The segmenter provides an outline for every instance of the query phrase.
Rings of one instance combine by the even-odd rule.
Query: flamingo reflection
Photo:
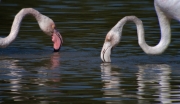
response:
[[[31,60],[35,58],[32,56],[33,58],[27,58],[27,60],[23,60],[24,65],[25,64],[28,64],[28,66],[31,66],[38,62],[38,59],[39,59],[39,62],[44,62],[44,65],[40,64],[36,64],[36,66],[33,66],[32,69],[27,69],[27,67],[23,65],[20,64],[22,64],[22,60],[19,60],[22,58],[2,57],[1,56],[0,67],[0,78],[2,82],[2,83],[0,87],[0,92],[4,94],[3,96],[8,96],[14,100],[15,101],[20,101],[31,98],[32,99],[36,99],[33,95],[44,93],[50,93],[46,90],[48,89],[42,89],[42,86],[47,85],[45,86],[52,87],[57,85],[53,84],[52,83],[61,81],[60,80],[60,53],[53,53],[48,56],[50,56],[48,59],[46,54],[45,58],[43,55],[42,58],[38,58],[37,58],[35,62],[28,63]],[[23,96],[24,95],[24,91],[28,91],[32,92],[34,90],[34,92],[33,93],[29,93],[29,95]],[[14,94],[13,96],[9,96],[9,93]],[[52,82],[50,86],[48,82]],[[19,57],[23,57],[22,55]],[[37,56],[35,56],[35,57],[39,57]],[[33,86],[33,90],[32,89]]]
[[[49,69],[54,69],[59,67],[60,65],[60,53],[58,52],[56,52],[52,54],[50,59],[51,63],[51,68]]]
[[[120,73],[116,71],[112,71],[111,68],[112,68],[111,63],[102,63],[101,66],[101,75],[102,81],[104,84],[103,88],[105,99],[110,99],[105,102],[108,104],[118,103],[121,101],[117,99],[120,97],[118,96],[122,95],[122,93],[120,87]],[[113,101],[114,99],[116,101]],[[111,100],[112,98],[113,100]]]
[[[101,75],[102,81],[104,84],[103,88],[105,99],[107,99],[106,102],[108,104],[113,104],[120,103],[121,100],[122,102],[122,98],[134,98],[138,99],[138,104],[145,104],[148,102],[142,99],[148,99],[146,98],[147,92],[149,92],[151,90],[155,90],[153,97],[155,96],[157,98],[154,98],[155,100],[160,102],[164,104],[171,103],[171,99],[169,98],[171,97],[170,90],[171,92],[170,84],[169,80],[170,80],[171,67],[169,65],[165,64],[151,64],[139,65],[137,66],[138,70],[137,77],[137,85],[138,85],[137,89],[137,93],[131,95],[125,92],[127,91],[121,88],[121,87],[124,81],[126,80],[121,79],[121,75],[123,75],[123,72],[117,71],[112,70],[112,66],[111,63],[103,63],[101,66]]]
[[[159,96],[159,98],[155,100],[159,101],[164,104],[170,104],[171,102],[171,98],[170,100],[171,95],[170,92],[171,90],[169,81],[170,79],[171,67],[169,65],[165,64],[151,64],[147,65],[138,65],[139,71],[137,75],[138,86],[138,90],[137,95],[138,93],[138,99],[144,99],[143,95],[146,95],[146,93],[145,89],[149,88],[150,83],[154,85],[150,87],[152,89],[157,89],[157,92],[152,96]],[[144,104],[144,102],[140,102],[142,101],[140,100],[139,104]]]

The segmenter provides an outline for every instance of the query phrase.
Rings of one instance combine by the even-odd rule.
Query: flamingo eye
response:
[[[113,34],[112,33],[108,33],[106,36],[106,40],[104,41],[110,42],[112,39]]]
[[[109,36],[107,36],[106,39],[106,41],[109,41],[107,42],[111,41],[111,37]]]

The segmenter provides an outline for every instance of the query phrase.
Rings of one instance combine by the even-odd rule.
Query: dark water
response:
[[[18,37],[11,45],[4,49],[0,49],[0,103],[5,104],[61,104],[59,103],[68,104],[156,104],[158,103],[167,104],[171,103],[176,104],[180,103],[180,81],[179,64],[180,58],[179,43],[180,39],[179,35],[179,22],[172,20],[172,42],[166,51],[162,55],[156,56],[150,56],[145,54],[138,45],[137,40],[135,25],[131,23],[127,24],[124,28],[122,42],[113,50],[112,59],[112,63],[102,63],[100,59],[100,53],[106,33],[123,17],[127,15],[135,15],[142,19],[145,26],[146,38],[147,43],[151,45],[155,45],[158,43],[160,36],[159,26],[155,11],[154,12],[153,0],[112,0],[108,1],[100,0],[45,0],[1,0],[0,7],[0,35],[3,37],[8,35],[14,16],[21,8],[30,7],[34,8],[53,19],[56,23],[57,27],[63,36],[64,42],[62,49],[59,53],[53,53],[52,44],[50,37],[46,36],[39,28],[35,20],[31,17],[26,17],[23,21]]]

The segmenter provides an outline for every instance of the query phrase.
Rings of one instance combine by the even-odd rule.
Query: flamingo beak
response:
[[[54,31],[52,35],[52,41],[54,44],[53,43],[54,51],[54,52],[58,52],[60,49],[62,45],[63,41],[61,34],[55,29],[54,30]]]
[[[102,49],[101,54],[101,60],[104,62],[111,62],[111,58],[110,58],[112,46],[110,42],[105,42]]]

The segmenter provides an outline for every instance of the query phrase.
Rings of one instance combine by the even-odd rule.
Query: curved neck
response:
[[[119,29],[119,32],[122,32],[122,31],[124,24],[126,24],[127,21],[131,21],[135,23],[137,28],[138,40],[138,42],[140,46],[143,50],[145,53],[154,55],[156,54],[160,54],[165,51],[165,50],[168,46],[170,42],[171,36],[170,22],[169,20],[161,10],[155,5],[157,14],[158,16],[161,32],[161,38],[159,42],[156,46],[150,46],[145,42],[144,33],[144,29],[143,24],[141,20],[134,16],[127,16],[120,20],[114,27],[115,30]],[[121,34],[123,33],[119,33]]]
[[[34,9],[30,8],[27,8],[23,9],[18,13],[16,15],[13,22],[10,33],[7,37],[3,38],[0,38],[0,47],[5,47],[9,45],[10,43],[14,41],[17,36],[18,33],[20,28],[21,23],[23,19],[26,15],[31,15],[36,18],[37,21],[41,20],[40,19],[40,13]]]

